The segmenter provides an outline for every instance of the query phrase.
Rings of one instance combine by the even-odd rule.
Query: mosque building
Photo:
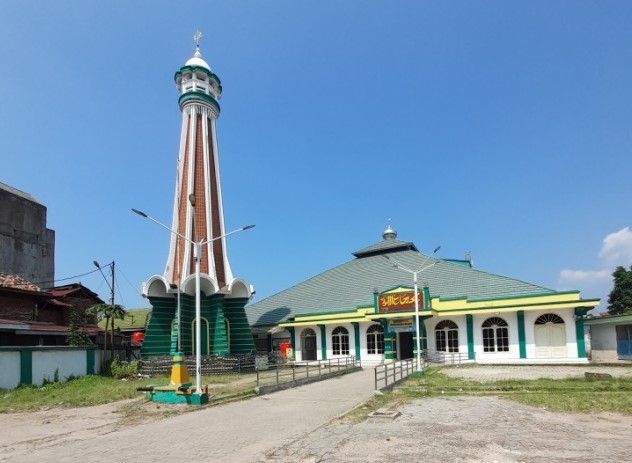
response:
[[[273,350],[282,339],[291,342],[297,361],[316,360],[353,356],[366,365],[414,357],[417,340],[428,357],[460,362],[495,363],[546,362],[579,363],[587,361],[584,340],[584,315],[599,304],[599,299],[582,299],[578,291],[559,291],[473,268],[471,260],[442,259],[420,253],[414,243],[397,239],[397,233],[389,225],[379,242],[354,252],[353,259],[255,303],[250,303],[254,288],[243,279],[234,276],[228,258],[220,179],[216,121],[220,113],[221,82],[201,55],[197,33],[195,53],[175,75],[182,118],[174,197],[170,247],[164,274],[151,276],[143,285],[143,293],[150,301],[152,310],[141,352],[141,356],[159,356],[177,352],[192,355],[199,347],[202,355],[231,355]],[[200,327],[195,323],[196,275],[200,278]],[[412,286],[413,274],[420,278],[417,295]],[[415,304],[420,312],[419,329],[416,329]]]
[[[473,268],[471,260],[442,259],[420,253],[414,243],[397,239],[397,233],[389,225],[379,242],[354,252],[351,260],[246,307],[246,312],[258,345],[267,342],[269,348],[286,339],[292,343],[296,360],[317,360],[353,356],[367,365],[414,357],[415,353],[415,296],[412,285],[414,271],[418,271],[419,287],[417,296],[420,316],[420,346],[430,359],[453,362],[500,363],[587,363],[584,339],[584,315],[599,304],[599,299],[582,299],[578,291],[557,291],[537,285]]]

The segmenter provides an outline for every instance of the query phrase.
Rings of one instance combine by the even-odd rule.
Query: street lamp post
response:
[[[422,265],[420,269],[414,270],[410,269],[402,265],[397,261],[387,255],[383,255],[386,259],[392,262],[394,267],[407,272],[413,275],[413,286],[415,305],[415,320],[416,342],[416,370],[421,372],[421,358],[420,327],[419,305],[418,290],[418,274],[428,269],[437,264],[437,261],[425,266]],[[437,246],[432,253],[432,257],[438,252],[441,246]],[[431,256],[427,256],[424,264],[429,260]]]
[[[183,239],[193,246],[193,253],[195,264],[195,316],[196,330],[195,334],[196,338],[195,352],[196,356],[196,394],[202,394],[201,383],[201,313],[200,280],[200,270],[201,250],[203,245],[239,232],[251,229],[256,225],[248,225],[216,237],[194,241],[175,231],[170,228],[156,219],[137,209],[131,208],[132,212],[157,224],[166,229],[170,232]]]

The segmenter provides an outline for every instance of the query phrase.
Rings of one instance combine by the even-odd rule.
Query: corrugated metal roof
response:
[[[491,298],[525,294],[543,294],[554,293],[554,290],[515,279],[482,271],[421,254],[415,249],[398,250],[403,242],[396,240],[387,240],[359,251],[361,256],[317,275],[269,297],[246,307],[246,313],[251,325],[271,325],[285,321],[289,318],[302,313],[319,312],[325,313],[345,308],[353,309],[360,305],[372,305],[374,288],[383,291],[402,285],[412,287],[412,276],[406,272],[394,267],[392,262],[385,258],[384,253],[402,265],[414,270],[433,263],[436,264],[418,275],[420,284],[427,283],[432,297],[445,297]],[[381,249],[381,253],[373,254]],[[397,246],[390,245],[398,242]]]

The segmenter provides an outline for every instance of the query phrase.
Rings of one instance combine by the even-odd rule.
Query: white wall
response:
[[[20,384],[20,352],[10,351],[0,351],[0,389],[12,389],[16,387]]]
[[[82,376],[86,374],[87,362],[86,350],[74,350],[62,351],[48,350],[40,351],[34,350],[32,353],[32,383],[35,385],[41,385],[45,379],[53,382],[56,369],[58,372],[58,378],[61,382],[71,376]]]
[[[349,323],[342,323],[338,325],[326,325],[326,350],[328,359],[333,358],[346,357],[347,355],[333,355],[332,337],[332,333],[336,328],[340,326],[345,328],[348,332],[349,336],[349,356],[355,356],[355,334],[353,325]]]
[[[593,325],[589,327],[590,331],[591,347],[591,360],[598,362],[603,362],[614,363],[619,361],[617,350],[616,333],[616,329],[614,324],[606,324],[602,325]]]
[[[493,314],[487,314],[473,315],[474,346],[475,354],[475,361],[490,362],[497,360],[520,359],[517,314],[515,311],[511,313]],[[484,352],[482,329],[482,325],[488,318],[497,317],[502,319],[507,322],[508,326],[509,344],[509,352]]]
[[[362,365],[376,365],[382,363],[384,360],[384,354],[368,354],[367,341],[366,333],[369,328],[374,325],[381,325],[377,322],[373,322],[369,323],[361,323],[359,327],[360,329],[360,345],[361,361]]]

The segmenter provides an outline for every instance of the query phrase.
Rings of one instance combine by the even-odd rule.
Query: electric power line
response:
[[[70,280],[89,275],[95,273],[99,271],[98,267],[97,269],[84,273],[64,278],[46,281],[34,282],[18,283],[12,284],[12,287],[21,286],[39,285],[64,281]],[[110,263],[100,268],[104,268],[111,267],[112,263]]]

